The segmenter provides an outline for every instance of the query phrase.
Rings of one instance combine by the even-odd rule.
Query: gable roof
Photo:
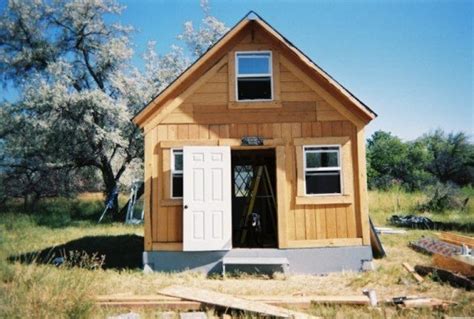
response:
[[[360,121],[366,124],[376,117],[376,113],[332,77],[277,31],[254,11],[250,11],[233,27],[220,39],[213,45],[199,58],[176,78],[172,83],[157,95],[134,116],[132,120],[134,123],[142,127],[147,123],[149,118],[164,104],[177,97],[189,87],[193,84],[194,80],[204,74],[219,62],[235,44],[242,40],[248,31],[258,29],[264,32],[274,44],[296,65],[306,73],[309,77],[320,85],[331,94],[339,98],[345,107],[349,109]],[[256,17],[252,18],[252,14]]]

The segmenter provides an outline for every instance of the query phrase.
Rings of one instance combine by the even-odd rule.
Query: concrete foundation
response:
[[[188,270],[209,274],[222,272],[222,259],[224,256],[229,257],[283,257],[288,259],[289,263],[289,274],[324,274],[333,272],[348,271],[362,271],[364,263],[372,260],[372,252],[370,246],[350,246],[348,247],[330,247],[310,248],[288,249],[233,249],[229,251],[203,251],[199,252],[167,251],[145,251],[143,254],[143,260],[144,268],[150,268],[155,271],[174,272],[178,272]],[[237,270],[251,272],[266,272],[282,271],[281,267],[273,266],[233,266],[233,268],[227,267],[226,271]]]

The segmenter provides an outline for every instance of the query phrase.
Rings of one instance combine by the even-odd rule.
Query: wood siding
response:
[[[239,139],[244,136],[259,136],[269,139],[282,139],[284,143],[276,148],[279,247],[313,247],[320,246],[361,244],[367,228],[364,209],[366,205],[361,199],[364,191],[360,191],[361,185],[365,181],[360,172],[359,168],[362,163],[360,145],[363,141],[363,129],[357,127],[304,82],[299,75],[289,70],[288,65],[278,62],[278,67],[274,67],[274,77],[277,81],[278,100],[262,103],[258,107],[240,108],[236,109],[232,107],[231,89],[233,85],[233,62],[223,64],[215,74],[188,96],[156,126],[149,129],[145,136],[145,172],[146,182],[145,199],[147,204],[145,224],[149,223],[151,227],[145,227],[145,250],[180,250],[182,246],[182,201],[170,197],[170,143],[181,141],[206,144],[225,139]],[[297,168],[294,138],[349,137],[350,143],[350,187],[343,192],[351,198],[350,202],[322,204],[296,204],[297,190]],[[229,54],[226,58],[230,62],[233,53],[238,50],[272,50],[274,58],[278,56],[278,52],[256,33],[253,40],[250,36],[244,38]]]

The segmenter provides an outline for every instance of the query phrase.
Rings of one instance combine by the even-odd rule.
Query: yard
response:
[[[102,318],[109,314],[120,313],[120,310],[105,310],[94,305],[93,300],[94,295],[113,294],[153,294],[162,288],[172,284],[179,284],[239,295],[283,295],[302,294],[325,295],[360,295],[365,288],[375,289],[379,300],[391,297],[409,295],[423,295],[456,301],[458,305],[450,307],[446,312],[426,310],[397,310],[392,307],[377,309],[368,309],[344,306],[313,306],[311,314],[327,317],[347,318],[352,317],[386,317],[405,318],[412,317],[470,316],[474,315],[474,293],[429,280],[418,285],[409,273],[402,268],[401,263],[408,262],[412,265],[430,263],[430,257],[411,250],[407,245],[409,241],[418,239],[422,235],[436,236],[433,231],[411,230],[402,235],[381,235],[388,257],[375,261],[376,271],[363,273],[342,273],[325,276],[289,276],[276,275],[272,278],[242,274],[225,279],[218,277],[207,278],[199,274],[188,272],[172,274],[161,273],[145,274],[140,270],[143,231],[142,226],[130,226],[114,223],[97,225],[93,218],[63,217],[60,211],[46,217],[35,214],[19,214],[11,210],[0,214],[0,318],[83,318]],[[414,205],[423,199],[423,194],[392,191],[390,192],[370,192],[371,217],[377,226],[387,225],[386,218],[395,213],[410,213]],[[99,258],[82,259],[83,267],[58,267],[43,264],[49,248],[63,244],[64,250],[86,250],[90,252],[98,251],[107,254],[105,258],[105,269],[89,270]],[[473,190],[467,190],[471,200],[467,211],[428,215],[431,219],[458,224],[472,224],[474,219]],[[89,196],[81,199],[82,210],[100,208],[99,203]],[[155,317],[159,310],[143,312],[144,317]],[[34,263],[20,261],[30,260],[33,255],[37,257]]]

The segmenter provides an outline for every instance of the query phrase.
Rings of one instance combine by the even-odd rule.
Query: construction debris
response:
[[[418,283],[422,283],[424,280],[420,275],[416,273],[416,272],[412,266],[406,262],[405,262],[401,264],[403,265],[403,267],[409,272],[410,272]]]
[[[370,239],[372,251],[374,258],[382,258],[386,256],[386,253],[376,231],[374,226],[370,218],[369,217],[370,229]]]
[[[445,308],[456,303],[452,302],[435,298],[426,297],[410,296],[403,296],[401,297],[396,297],[386,301],[387,304],[393,304],[399,307],[408,308],[418,308],[422,307],[437,308]]]
[[[302,318],[307,318],[311,316],[303,313],[288,310],[280,307],[286,307],[296,309],[308,309],[314,304],[329,305],[378,306],[376,294],[374,290],[366,290],[364,295],[342,296],[317,296],[313,295],[272,296],[245,296],[235,297],[224,294],[212,292],[205,290],[206,294],[202,295],[203,290],[192,288],[184,288],[187,294],[191,290],[196,294],[188,298],[197,300],[187,300],[180,297],[176,297],[161,295],[148,295],[142,296],[118,295],[100,296],[96,297],[96,304],[103,307],[132,308],[146,308],[153,307],[165,311],[187,312],[194,311],[188,316],[201,316],[197,319],[202,319],[202,313],[198,310],[203,310],[210,306],[214,306],[222,308],[226,310],[230,308],[240,310],[247,312],[257,313],[261,316],[270,316],[270,312],[272,316]],[[452,304],[451,302],[429,297],[411,296],[402,296],[381,301],[386,305],[394,305],[406,307],[438,307]],[[162,317],[171,318],[175,317],[172,312],[163,312]],[[180,295],[182,295],[183,288],[178,286]],[[170,287],[173,294],[176,292],[174,287]],[[217,295],[219,298],[212,299]]]
[[[389,220],[389,222],[393,225],[395,225],[401,227],[405,227],[417,229],[433,229],[435,225],[435,224],[432,220],[428,218],[423,216],[407,215],[392,215]]]
[[[457,273],[461,274],[468,277],[474,277],[474,258],[469,255],[464,255],[446,256],[439,254],[433,254],[433,264],[438,267],[444,269]]]
[[[391,228],[387,227],[375,227],[375,231],[379,234],[406,234],[407,232],[406,230],[396,229]]]
[[[440,240],[453,244],[463,246],[461,245],[465,245],[472,249],[474,248],[474,238],[469,236],[465,236],[447,232],[441,232],[439,235]]]
[[[313,318],[310,315],[263,303],[236,297],[230,295],[202,289],[178,286],[169,286],[158,293],[168,296],[176,297],[189,300],[201,302],[205,304],[221,307],[228,309],[234,309],[252,313],[256,313],[263,316],[269,316],[281,318]]]
[[[446,256],[450,256],[457,255],[461,253],[461,247],[448,243],[432,238],[427,237],[423,237],[418,240],[414,242],[410,242],[409,245],[412,248],[418,251],[428,254],[440,254]]]
[[[202,304],[199,302],[184,300],[177,298],[160,295],[131,296],[117,295],[107,296],[100,296],[96,297],[96,304],[103,307],[132,308],[157,308],[162,310],[183,311],[198,310],[202,309]]]
[[[474,286],[474,281],[470,278],[460,275],[454,273],[448,270],[443,269],[435,267],[416,265],[414,269],[419,274],[423,276],[431,275],[433,279],[438,281],[447,282],[454,287],[459,287],[463,288],[467,290],[472,290]]]
[[[312,304],[337,305],[361,305],[368,306],[370,303],[369,297],[364,295],[354,296],[321,296],[309,295],[307,296],[242,296],[244,299],[257,301],[276,306],[284,307],[288,307],[300,309],[306,309],[310,308]]]

